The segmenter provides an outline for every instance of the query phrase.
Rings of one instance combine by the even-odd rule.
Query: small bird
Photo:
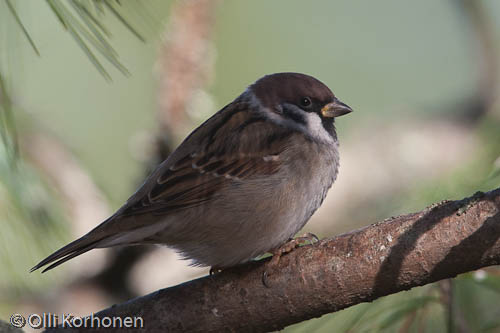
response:
[[[125,245],[148,244],[164,244],[174,249],[194,265],[223,269],[243,263],[268,252],[280,255],[294,235],[303,227],[320,205],[337,176],[339,165],[338,141],[334,125],[334,118],[352,112],[351,108],[337,99],[330,89],[314,77],[297,73],[277,73],[262,77],[246,89],[242,94],[195,129],[166,160],[165,159],[118,211],[88,233],[58,250],[33,267],[31,272],[47,265],[44,272],[92,249]]]

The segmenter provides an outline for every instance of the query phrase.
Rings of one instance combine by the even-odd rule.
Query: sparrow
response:
[[[296,73],[277,73],[262,77],[246,89],[242,94],[195,129],[166,160],[161,163],[118,211],[85,235],[54,252],[31,269],[33,271],[45,266],[44,272],[92,249],[135,244],[163,244],[174,249],[194,266],[206,266],[219,269],[231,267],[248,261],[260,255],[282,248],[306,223],[322,203],[329,189],[336,179],[339,166],[339,146],[334,124],[334,118],[350,113],[352,109],[338,99],[327,86],[312,76]]]

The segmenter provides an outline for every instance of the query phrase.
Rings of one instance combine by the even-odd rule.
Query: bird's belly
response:
[[[226,191],[226,195],[203,205],[182,211],[170,217],[166,228],[154,236],[154,241],[168,245],[174,248],[183,256],[192,260],[192,264],[201,266],[230,267],[249,260],[280,246],[295,235],[305,224],[315,210],[319,207],[331,184],[331,180],[316,179],[283,179],[278,173],[277,177],[240,184]],[[321,189],[312,192],[310,188]],[[245,186],[244,191],[240,186]]]

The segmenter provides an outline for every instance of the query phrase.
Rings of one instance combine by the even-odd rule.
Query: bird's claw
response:
[[[309,242],[311,245],[316,243],[319,242],[319,239],[315,234],[308,232],[294,239],[294,241],[296,241],[297,246],[303,243]]]
[[[274,270],[278,265],[280,259],[282,255],[290,252],[301,245],[301,244],[309,242],[311,245],[319,242],[319,238],[315,235],[311,233],[306,233],[294,239],[290,239],[289,241],[277,248],[271,251],[272,255],[273,255],[270,261],[267,263],[266,268],[262,275],[262,281],[265,287],[270,287],[268,279],[269,275],[268,270]]]
[[[267,288],[270,288],[270,286],[267,279],[268,279],[268,274],[266,269],[262,274],[262,281],[263,285]]]

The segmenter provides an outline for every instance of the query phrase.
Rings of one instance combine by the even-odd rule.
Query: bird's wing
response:
[[[127,203],[117,214],[121,217],[126,217],[143,214],[162,215],[206,203],[213,199],[223,187],[235,182],[243,182],[248,178],[272,175],[279,170],[283,162],[280,158],[280,153],[284,150],[286,145],[283,138],[290,134],[287,130],[268,121],[246,103],[234,103],[225,108],[192,133],[173,154],[175,160],[168,160],[156,170],[143,186]]]
[[[85,235],[55,252],[33,267],[32,271],[50,264],[44,272],[96,247],[102,247],[105,242],[119,234],[123,234],[144,227],[157,220],[159,216],[210,202],[223,187],[235,182],[245,182],[248,178],[270,175],[277,172],[283,165],[279,155],[286,147],[286,139],[291,133],[284,129],[267,121],[246,103],[231,103],[208,120],[191,134],[168,159],[159,166],[132,197],[112,216]],[[130,218],[134,223],[121,223]]]

